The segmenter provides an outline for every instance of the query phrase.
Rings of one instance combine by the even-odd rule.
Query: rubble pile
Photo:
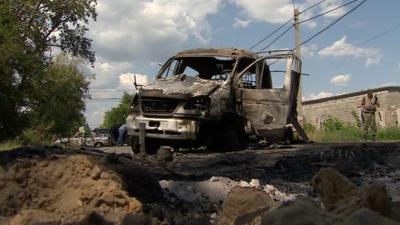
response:
[[[227,196],[222,208],[222,212],[218,216],[218,225],[239,224],[254,225],[252,224],[271,225],[284,225],[288,224],[295,225],[375,225],[391,225],[400,224],[400,211],[399,202],[393,202],[391,198],[388,194],[385,186],[379,183],[374,183],[360,188],[353,184],[352,182],[332,168],[323,168],[312,179],[311,184],[320,197],[321,204],[308,197],[301,195],[297,196],[294,201],[279,202],[267,197],[259,197],[266,193],[260,189],[251,188],[250,190],[237,187],[232,189]]]
[[[73,155],[69,156],[61,155],[53,155],[48,158],[35,158],[31,159],[25,158],[18,159],[9,165],[0,167],[0,216],[4,217],[8,217],[10,224],[74,224],[81,220],[88,214],[92,212],[97,212],[106,218],[111,221],[120,221],[127,214],[131,213],[136,214],[142,212],[142,203],[134,197],[130,197],[127,192],[123,188],[124,183],[119,175],[97,163],[93,157],[85,155]]]
[[[58,225],[130,225],[134,224],[149,225],[209,225],[282,225],[286,224],[297,225],[369,225],[376,224],[391,225],[400,224],[399,170],[397,166],[380,165],[370,169],[361,170],[350,180],[336,170],[328,167],[320,169],[313,177],[307,174],[307,180],[297,184],[293,181],[283,179],[277,180],[262,180],[251,178],[234,180],[230,177],[213,176],[203,180],[194,179],[164,168],[170,161],[126,155],[109,154],[95,151],[79,151],[55,149],[19,149],[0,153],[0,224],[23,225],[53,224]],[[300,187],[297,192],[288,193],[279,187]],[[179,179],[173,179],[174,172]]]

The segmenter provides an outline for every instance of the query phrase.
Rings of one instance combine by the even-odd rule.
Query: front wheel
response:
[[[247,136],[245,132],[243,119],[238,116],[234,115],[228,115],[221,121],[216,121],[203,123],[200,130],[200,139],[202,144],[206,145],[208,149],[215,151],[222,152],[240,150],[246,147]]]
[[[140,147],[138,139],[139,138],[135,136],[131,136],[130,139],[130,143],[131,149],[134,154],[136,154],[140,153]]]

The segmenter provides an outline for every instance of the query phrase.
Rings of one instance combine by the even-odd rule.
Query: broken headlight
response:
[[[184,105],[184,109],[187,110],[206,110],[209,108],[210,102],[210,98],[207,96],[198,96],[192,98]]]

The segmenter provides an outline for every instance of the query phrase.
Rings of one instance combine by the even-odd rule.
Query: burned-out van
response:
[[[161,145],[196,145],[218,150],[236,149],[245,146],[248,136],[261,137],[270,140],[288,139],[294,126],[297,130],[301,129],[297,121],[297,98],[301,69],[301,63],[293,52],[283,51],[271,52],[260,55],[244,49],[228,48],[216,49],[194,49],[180,52],[168,60],[162,67],[153,81],[141,87],[134,98],[126,123],[133,151],[138,153],[140,145],[144,141],[147,153],[153,151]],[[274,67],[280,65],[280,70]]]

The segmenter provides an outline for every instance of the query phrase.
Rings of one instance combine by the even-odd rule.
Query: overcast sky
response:
[[[178,51],[189,48],[206,47],[233,47],[248,48],[293,16],[293,0],[154,0],[150,1],[140,0],[98,0],[97,10],[98,18],[96,22],[91,23],[89,35],[92,39],[97,60],[93,71],[97,78],[91,82],[90,88],[94,99],[87,101],[86,117],[92,129],[101,124],[105,111],[118,104],[118,99],[99,100],[98,98],[118,98],[123,93],[114,90],[133,90],[133,74],[137,74],[138,79],[142,84],[152,79],[160,68],[158,64],[163,62]],[[304,99],[311,99],[388,85],[400,85],[400,58],[399,53],[400,24],[400,0],[368,0],[365,4],[314,39],[303,47],[303,72],[311,75],[304,78]],[[301,35],[304,40],[316,33],[360,2],[360,1],[301,25]],[[300,20],[309,18],[350,1],[340,0],[326,0],[321,4],[301,15]],[[294,48],[294,33],[290,31],[268,49]],[[301,11],[321,0],[294,0],[296,6]],[[270,42],[271,38],[254,50],[260,50]]]

